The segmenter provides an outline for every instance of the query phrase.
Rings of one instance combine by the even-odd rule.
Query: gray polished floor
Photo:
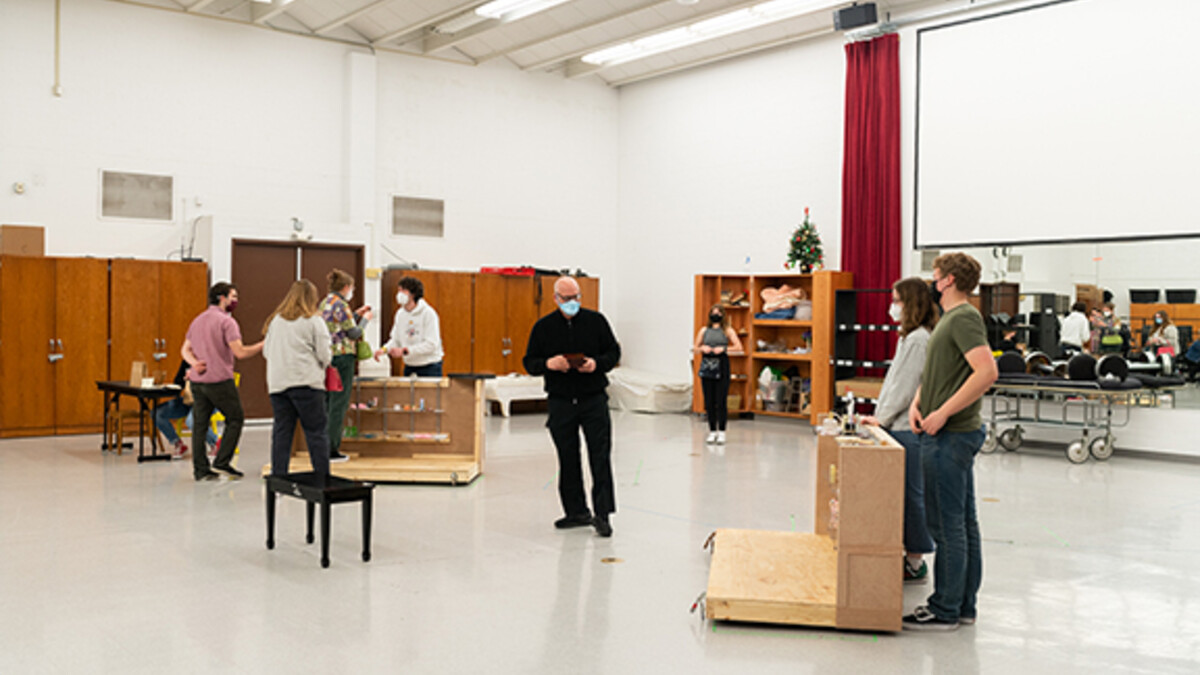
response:
[[[1198,672],[1200,659],[1200,466],[1118,455],[1106,463],[1068,464],[1059,451],[1030,449],[978,458],[977,480],[985,553],[985,578],[978,625],[947,634],[874,635],[810,629],[706,623],[688,610],[705,586],[709,561],[700,544],[714,528],[812,529],[812,438],[806,426],[765,419],[733,422],[725,449],[705,449],[703,424],[691,417],[614,414],[619,508],[612,540],[599,539],[589,530],[556,532],[555,462],[540,414],[488,419],[489,454],[484,477],[467,487],[382,486],[377,490],[374,560],[361,563],[357,506],[334,507],[332,568],[321,570],[316,545],[304,545],[302,502],[281,501],[277,548],[264,549],[263,489],[259,480],[195,484],[187,462],[137,464],[133,457],[101,454],[95,436],[0,441],[0,673],[71,672],[741,673],[999,673]],[[268,428],[249,428],[238,464],[250,472],[266,461]],[[907,587],[906,607],[921,603],[930,587]]]

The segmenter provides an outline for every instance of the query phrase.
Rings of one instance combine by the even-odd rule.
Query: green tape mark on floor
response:
[[[640,473],[642,469],[643,463],[644,465],[644,460],[639,460],[639,464],[636,472],[635,479],[632,485],[638,485],[640,480]]]
[[[797,529],[796,519],[794,514],[791,514],[790,518],[791,518],[792,530],[794,533]]]
[[[744,630],[726,630],[718,631],[715,620],[712,624],[712,633],[757,635],[761,636],[780,637],[791,639],[820,640],[832,640],[856,642],[868,642],[875,643],[879,641],[878,635],[865,636],[855,635],[832,635],[805,633],[796,633],[774,632],[750,629]]]
[[[1054,532],[1047,527],[1043,525],[1043,529],[1053,537],[1064,547],[1070,547],[1069,543],[1060,537]]]

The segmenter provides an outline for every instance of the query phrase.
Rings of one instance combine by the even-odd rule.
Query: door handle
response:
[[[48,355],[48,359],[50,363],[54,363],[62,359],[63,355],[59,353],[52,353]]]
[[[58,351],[61,353],[63,350],[63,343],[61,339],[58,339],[57,342],[58,347]]]

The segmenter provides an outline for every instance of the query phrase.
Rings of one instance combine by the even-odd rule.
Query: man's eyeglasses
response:
[[[555,292],[555,297],[564,302],[577,301],[581,297],[577,294],[566,296],[556,293]]]

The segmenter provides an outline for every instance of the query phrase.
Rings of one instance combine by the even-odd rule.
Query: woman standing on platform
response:
[[[318,312],[319,293],[312,283],[303,279],[294,282],[283,300],[267,319],[263,328],[265,336],[263,354],[267,362],[267,383],[274,414],[271,449],[271,475],[288,474],[291,447],[297,419],[303,428],[313,470],[316,474],[327,476],[329,472],[329,446],[326,426],[325,389],[325,371],[332,361],[331,346],[325,322]]]
[[[903,570],[905,583],[922,583],[927,577],[929,571],[922,555],[934,552],[934,543],[927,529],[922,468],[919,439],[910,427],[908,411],[921,380],[926,354],[926,347],[937,318],[928,284],[918,278],[913,277],[900,280],[893,285],[891,306],[889,312],[891,319],[900,325],[900,337],[893,360],[882,385],[877,403],[875,416],[863,417],[861,422],[883,427],[906,449],[905,481],[904,541],[906,554]]]
[[[707,324],[698,331],[692,351],[701,355],[698,373],[701,381],[709,432],[705,443],[723,445],[726,441],[725,433],[728,414],[727,399],[731,377],[728,351],[742,351],[743,347],[737,334],[730,326],[729,318],[721,304],[715,304],[710,310]]]
[[[327,327],[328,335],[332,342],[333,366],[337,371],[343,385],[342,391],[326,392],[326,406],[328,417],[329,457],[332,462],[347,461],[347,457],[340,452],[345,417],[349,404],[355,373],[358,343],[371,316],[370,307],[364,306],[352,311],[349,304],[354,298],[354,279],[348,273],[335,268],[327,276],[329,293],[321,303],[319,309]]]

